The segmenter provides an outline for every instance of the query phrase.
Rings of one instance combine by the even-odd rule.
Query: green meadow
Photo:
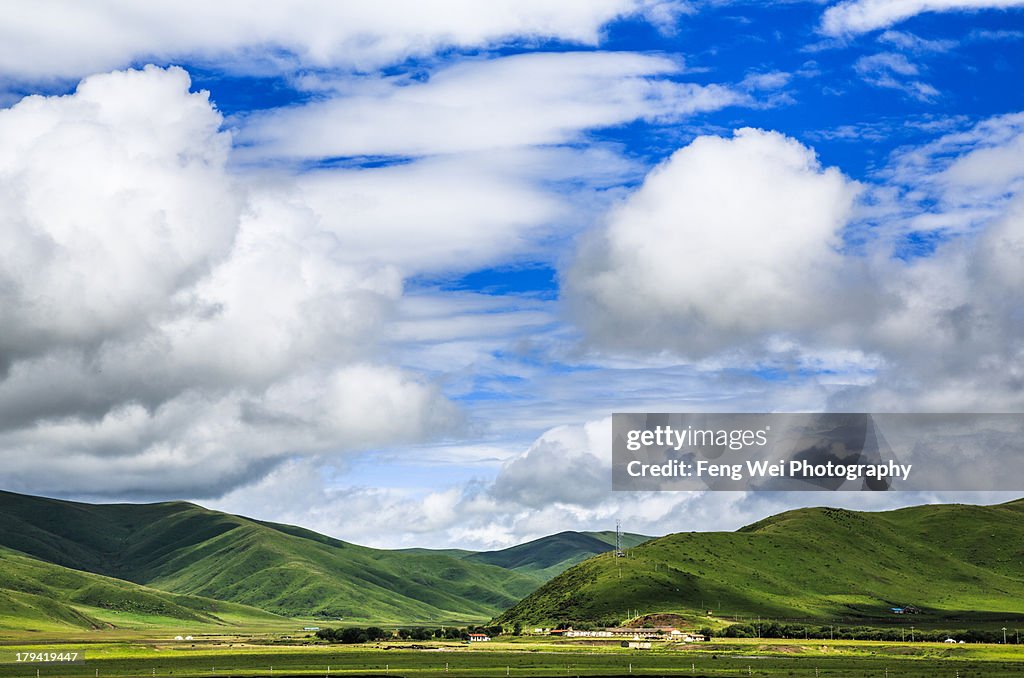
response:
[[[135,639],[116,642],[7,643],[0,647],[0,676],[52,676],[83,677],[176,676],[180,677],[275,676],[577,676],[671,675],[678,676],[826,676],[833,677],[904,676],[909,678],[1018,676],[1024,674],[1024,652],[1019,645],[987,645],[949,646],[933,643],[901,644],[846,641],[806,643],[798,641],[716,641],[699,645],[667,645],[647,651],[622,649],[615,642],[598,645],[522,638],[507,642],[497,641],[472,647],[459,643],[384,643],[372,647],[289,644],[281,635],[256,636],[203,636],[192,642]],[[81,665],[12,664],[15,652],[57,649],[83,651],[87,659]]]

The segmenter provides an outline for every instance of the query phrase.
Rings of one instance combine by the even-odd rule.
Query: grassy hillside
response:
[[[499,617],[502,623],[537,624],[562,620],[589,620],[627,617],[627,611],[696,613],[712,608],[717,616],[763,616],[779,618],[831,619],[836,617],[892,620],[891,606],[912,605],[924,610],[921,618],[982,618],[1024,613],[1024,508],[1023,500],[993,507],[958,505],[924,506],[882,513],[867,513],[825,508],[791,511],[761,521],[733,533],[680,533],[653,540],[630,550],[628,559],[603,554],[565,571]]]
[[[122,579],[166,591],[246,604],[282,615],[340,617],[351,620],[415,622],[488,619],[537,587],[537,579],[495,566],[440,554],[385,551],[356,546],[299,528],[249,520],[184,503],[90,505],[0,492],[0,544],[54,564]]]
[[[69,569],[40,561],[5,548],[0,548],[0,628],[27,630],[57,630],[69,628],[94,629],[115,626],[131,626],[144,621],[150,624],[186,626],[235,624],[242,620],[271,621],[274,617],[266,612],[236,604],[191,596],[173,594],[102,576]]]
[[[537,577],[540,581],[547,581],[572,566],[595,555],[606,553],[614,548],[615,540],[615,532],[577,532],[567,531],[501,550],[475,553],[465,556],[467,560],[494,565]],[[644,535],[623,534],[623,545],[629,548],[650,539]]]

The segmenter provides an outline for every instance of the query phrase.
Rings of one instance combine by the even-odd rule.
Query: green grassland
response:
[[[101,629],[114,627],[140,628],[164,624],[188,624],[198,627],[237,626],[241,624],[281,623],[281,618],[261,610],[232,603],[199,597],[169,593],[119,580],[44,563],[5,548],[0,548],[0,636],[13,629],[59,636],[70,628]]]
[[[906,623],[996,622],[1024,617],[1024,500],[991,507],[959,505],[923,506],[878,514],[823,508],[791,511],[761,521],[733,533],[680,533],[653,540],[630,550],[626,559],[603,554],[570,568],[497,618],[498,623],[548,624],[564,620],[592,620],[629,617],[633,613],[676,612],[697,616],[712,608],[715,619],[760,616],[782,619],[828,620],[833,619],[896,621],[889,607],[914,604],[923,614],[898,619]]]
[[[623,676],[627,675],[730,676],[826,676],[830,678],[881,677],[930,678],[945,676],[966,678],[1016,676],[1024,670],[1024,648],[1014,645],[975,645],[951,647],[932,643],[904,644],[852,642],[818,643],[746,641],[715,642],[695,645],[657,645],[652,651],[625,650],[614,643],[590,644],[523,638],[472,646],[439,642],[416,645],[388,643],[373,647],[275,644],[239,637],[204,637],[191,644],[164,640],[140,640],[117,643],[70,643],[58,645],[0,645],[0,678],[33,675],[38,667],[41,676],[103,676],[109,678],[148,676],[321,676],[332,675],[367,676]],[[12,662],[16,652],[54,650],[85,652],[86,662],[76,665],[20,665]]]

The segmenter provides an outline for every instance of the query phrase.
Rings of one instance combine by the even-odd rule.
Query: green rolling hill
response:
[[[889,607],[911,605],[923,610],[919,619],[993,619],[1024,614],[1024,499],[998,506],[930,505],[874,514],[827,508],[796,510],[771,517],[731,533],[678,533],[649,541],[629,550],[629,558],[599,555],[560,574],[497,618],[497,622],[535,625],[566,621],[589,621],[630,616],[628,611],[701,615],[709,608],[719,617],[760,616],[791,619],[836,619],[893,620]]]
[[[193,596],[173,594],[111,578],[61,567],[0,547],[0,628],[39,631],[71,628],[95,629],[143,623],[191,628],[273,622],[276,617],[264,611],[232,603]]]
[[[823,508],[784,512],[731,533],[682,533],[656,539],[624,534],[628,558],[613,555],[614,533],[564,532],[503,550],[489,552],[368,549],[296,527],[252,520],[183,503],[93,505],[0,492],[0,626],[65,626],[92,628],[140,619],[209,624],[299,616],[362,622],[427,623],[474,622],[496,617],[501,623],[530,625],[627,617],[629,611],[698,615],[711,608],[717,618],[759,615],[787,619],[891,619],[890,606],[912,605],[922,609],[922,618],[1004,618],[1024,612],[1024,500],[996,506],[936,505],[873,514]]]
[[[93,505],[0,492],[0,545],[47,563],[119,579],[171,593],[192,595],[243,604],[285,616],[309,616],[408,623],[487,620],[537,587],[538,579],[508,569],[442,554],[387,551],[357,546],[296,527],[264,523],[183,503]]]

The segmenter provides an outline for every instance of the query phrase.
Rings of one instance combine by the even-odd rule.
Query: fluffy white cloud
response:
[[[412,443],[451,430],[460,423],[458,411],[432,387],[392,367],[356,364],[280,380],[261,394],[238,389],[226,394],[193,388],[174,396],[151,410],[131,402],[120,403],[98,418],[70,416],[0,431],[5,488],[52,495],[214,498],[240,485],[252,484],[290,456],[324,454],[331,456],[372,445]]]
[[[701,86],[667,79],[681,71],[679,64],[667,58],[625,52],[529,53],[497,59],[465,61],[442,69],[423,82],[403,77],[350,79],[316,84],[328,97],[307,104],[255,114],[242,122],[239,139],[257,157],[310,158],[371,155],[417,155],[491,150],[532,145],[562,144],[577,139],[583,130],[611,126],[638,119],[669,120],[746,101],[746,96],[719,85]]]
[[[170,311],[172,294],[193,283],[230,250],[240,205],[239,193],[223,169],[231,143],[205,93],[189,93],[189,79],[185,71],[150,69],[86,78],[73,95],[62,97],[29,97],[0,113],[0,234],[5,244],[0,254],[0,363],[72,342],[92,342],[142,329],[154,315]]]
[[[1004,9],[1024,6],[1024,1],[1020,0],[847,0],[828,8],[823,15],[821,28],[826,34],[833,35],[859,34],[893,25],[922,13],[952,11],[970,11],[988,9]]]
[[[611,464],[611,418],[606,419],[581,426],[564,426],[548,431],[535,441],[525,453],[505,465],[489,491],[495,499],[539,509],[559,502],[587,506],[603,499],[607,495]]]
[[[821,360],[826,354],[856,356],[869,378],[833,384],[828,407],[842,411],[1012,411],[1024,405],[1024,357],[1020,316],[1012,306],[1023,292],[1018,269],[1023,227],[1019,115],[991,119],[920,148],[900,152],[864,204],[854,204],[855,186],[834,170],[821,170],[810,150],[777,134],[745,130],[732,139],[700,138],[651,174],[639,190],[614,212],[596,239],[584,245],[567,278],[567,289],[589,336],[598,348],[689,356],[711,355],[723,366],[746,367],[765,363],[832,371]],[[939,237],[931,256],[903,259],[892,255],[908,237]],[[838,249],[838,239],[856,221],[867,241],[857,248]]]
[[[558,39],[585,44],[597,44],[602,26],[620,16],[642,14],[657,22],[670,21],[684,3],[652,0],[574,0],[552,3],[545,0],[496,0],[482,4],[468,0],[383,0],[372,4],[311,0],[255,7],[244,1],[157,0],[140,4],[131,0],[106,0],[84,3],[73,0],[18,0],[5,6],[5,19],[0,28],[0,72],[27,79],[74,77],[125,66],[141,60],[204,60],[244,71],[289,70],[302,66],[368,69],[416,55],[427,55],[444,46],[469,47],[514,40]]]
[[[955,411],[1014,412],[1024,406],[1024,348],[1020,341],[1024,327],[1015,301],[1024,293],[1024,278],[1019,274],[1021,254],[1024,250],[1024,198],[1018,196],[997,219],[988,221],[979,233],[959,236],[941,244],[933,255],[901,266],[892,261],[878,281],[883,293],[895,301],[863,335],[861,345],[885,358],[886,365],[875,384],[839,393],[833,405],[837,409],[851,408],[872,411]]]
[[[72,95],[28,98],[0,113],[0,301],[0,364],[0,451],[7,486],[32,491],[93,493],[212,494],[259,476],[287,455],[331,453],[372,445],[416,441],[458,426],[460,416],[435,387],[388,365],[377,345],[382,326],[402,292],[402,278],[394,266],[348,258],[336,232],[325,227],[294,185],[233,176],[226,167],[230,142],[206,93],[191,93],[184,70],[151,68],[89,77]],[[358,219],[345,230],[375,227]]]
[[[845,261],[837,251],[859,187],[834,168],[822,170],[812,150],[778,133],[742,128],[732,138],[700,137],[649,174],[642,187],[610,215],[607,225],[583,250],[565,280],[578,320],[606,345],[678,349],[690,354],[704,354],[761,340],[766,335],[805,332],[840,315],[856,315],[867,300],[850,300],[842,304],[844,286],[854,281],[855,269],[844,270]]]

